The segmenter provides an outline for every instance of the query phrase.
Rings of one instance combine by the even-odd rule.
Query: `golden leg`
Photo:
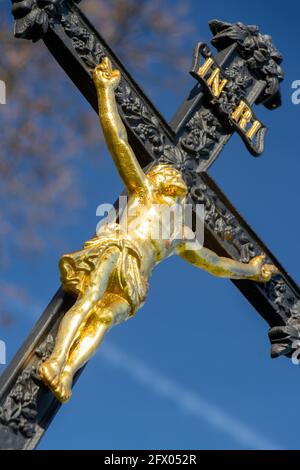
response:
[[[78,299],[74,306],[66,313],[60,324],[53,353],[40,367],[39,373],[43,381],[54,391],[58,383],[58,378],[67,360],[70,348],[80,329],[88,317],[103,295],[107,287],[108,281],[112,271],[114,268],[119,255],[119,250],[113,248],[103,255],[99,261],[99,264],[91,275],[89,285],[82,298]]]
[[[119,297],[109,294],[105,294],[103,298],[99,303],[99,309],[95,308],[81,327],[76,338],[71,346],[67,361],[61,373],[53,390],[56,396],[61,402],[65,402],[69,400],[71,396],[71,391],[73,379],[76,372],[85,365],[94,354],[99,346],[102,342],[105,335],[112,325],[121,318],[124,320],[127,318],[130,311],[130,307],[127,301]]]

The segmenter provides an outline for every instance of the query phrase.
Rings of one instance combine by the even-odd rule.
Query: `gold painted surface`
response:
[[[261,121],[260,123],[257,119],[253,124],[251,128],[247,131],[247,136],[250,140],[254,140],[253,139],[259,130],[262,126]]]
[[[214,96],[218,98],[221,94],[224,88],[228,82],[228,80],[224,78],[221,79],[221,72],[220,68],[216,67],[215,69],[211,71],[211,74],[207,81],[208,86],[210,87]],[[207,58],[204,64],[200,67],[198,71],[198,75],[203,78],[204,78],[211,69],[213,65],[215,65],[214,61],[211,57]]]
[[[210,77],[207,82],[208,84],[211,88],[214,95],[214,96],[218,98],[221,94],[225,86],[228,82],[228,80],[224,78],[221,81],[220,76],[220,69],[216,68],[212,73]]]
[[[253,116],[253,114],[251,108],[243,101],[242,100],[232,114],[232,119],[236,121],[239,125],[241,129],[246,129],[246,125],[250,123]]]
[[[254,120],[254,115],[251,109],[246,102],[242,100],[233,112],[231,118],[238,124],[241,129],[245,131],[247,127],[247,125],[253,123],[249,129],[246,133],[247,137],[252,141],[259,130],[262,126],[261,122]]]
[[[145,175],[128,143],[126,131],[118,112],[115,97],[115,92],[120,80],[119,70],[113,70],[111,62],[106,57],[95,70],[93,76],[98,96],[100,121],[109,150],[129,194],[126,210],[117,224],[115,221],[104,225],[95,237],[85,243],[83,249],[63,256],[60,261],[61,280],[64,289],[76,295],[77,299],[74,305],[65,315],[60,324],[53,353],[41,366],[39,372],[41,378],[62,403],[70,398],[74,374],[90,359],[111,327],[132,317],[145,301],[148,288],[148,282],[153,269],[157,264],[169,256],[177,254],[190,263],[216,276],[235,279],[247,279],[259,282],[268,282],[277,270],[275,266],[265,264],[264,256],[258,256],[246,264],[224,258],[188,239],[189,227],[182,226],[178,237],[178,227],[171,232],[168,238],[156,234],[154,228],[167,226],[165,207],[173,207],[175,203],[177,212],[181,210],[185,202],[187,188],[179,171],[167,165],[156,165]]]
[[[214,60],[210,57],[206,59],[204,63],[198,70],[198,75],[203,78],[205,77],[208,72],[211,68],[214,63]]]

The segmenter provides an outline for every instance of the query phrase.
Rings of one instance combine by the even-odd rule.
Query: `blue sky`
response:
[[[123,449],[156,448],[191,449],[300,448],[299,419],[300,370],[287,359],[271,360],[267,334],[268,326],[229,281],[217,279],[175,258],[171,258],[158,267],[152,278],[147,303],[134,319],[112,330],[101,349],[90,363],[75,388],[71,402],[62,408],[40,445],[39,449]],[[272,35],[275,43],[284,56],[285,81],[282,86],[283,107],[273,113],[259,107],[256,114],[269,126],[265,154],[259,159],[252,158],[238,137],[233,138],[209,172],[236,207],[296,280],[300,278],[299,259],[297,249],[299,234],[298,207],[299,155],[300,151],[299,128],[300,107],[291,103],[292,82],[300,78],[298,31],[299,5],[266,7],[261,1],[253,0],[250,5],[234,0],[209,2],[192,1],[192,12],[198,33],[187,47],[187,54],[191,57],[194,44],[199,40],[210,41],[208,22],[212,18],[258,24],[264,32]],[[54,246],[45,254],[31,260],[15,259],[11,268],[2,277],[26,287],[37,301],[28,312],[15,305],[17,322],[1,331],[1,339],[6,340],[8,359],[12,357],[59,285],[57,261],[62,251]],[[115,200],[123,188],[108,154],[103,151],[99,172],[83,154],[80,166],[82,187],[87,204],[67,234],[66,251],[76,249],[94,232],[97,221],[95,213],[98,204]],[[170,118],[188,91],[188,86],[180,96],[160,94],[156,86],[155,91],[145,90],[158,105],[164,115]],[[82,109],[88,106],[82,99]]]

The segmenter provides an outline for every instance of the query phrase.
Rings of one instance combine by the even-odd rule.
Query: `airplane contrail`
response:
[[[162,398],[172,401],[177,407],[185,412],[206,422],[211,426],[221,431],[230,436],[244,448],[261,450],[265,449],[270,450],[276,450],[284,448],[277,445],[239,420],[233,417],[199,395],[185,388],[154,370],[143,362],[137,359],[107,340],[102,346],[96,357],[101,360],[103,359],[112,365],[124,371],[134,380],[140,384],[147,387]]]

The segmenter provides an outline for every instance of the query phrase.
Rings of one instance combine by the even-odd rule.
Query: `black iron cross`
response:
[[[103,56],[109,56],[113,63],[122,73],[122,80],[117,92],[119,111],[127,129],[130,143],[144,168],[151,162],[168,163],[181,170],[188,185],[190,202],[205,205],[205,245],[221,254],[245,262],[262,252],[266,253],[269,262],[274,263],[280,270],[280,274],[266,285],[243,281],[232,281],[271,327],[272,356],[297,354],[300,342],[300,292],[298,287],[238,213],[206,172],[234,132],[238,132],[251,153],[256,156],[263,152],[266,127],[253,112],[252,105],[261,103],[271,110],[281,105],[279,86],[283,76],[280,64],[283,59],[273,45],[270,37],[261,34],[256,27],[212,21],[210,25],[213,36],[212,44],[217,48],[218,54],[214,57],[207,45],[201,43],[196,46],[191,73],[198,82],[170,123],[166,122],[135,82],[106,43],[88,21],[74,2],[70,0],[12,0],[15,19],[15,36],[37,41],[42,39],[52,54],[92,106],[97,112],[97,97],[90,73]],[[57,328],[62,317],[75,300],[60,289],[53,298],[27,340],[2,376],[0,382],[0,448],[30,449],[35,447],[52,420],[60,405],[49,391],[42,385],[36,372],[39,362],[50,354]]]

